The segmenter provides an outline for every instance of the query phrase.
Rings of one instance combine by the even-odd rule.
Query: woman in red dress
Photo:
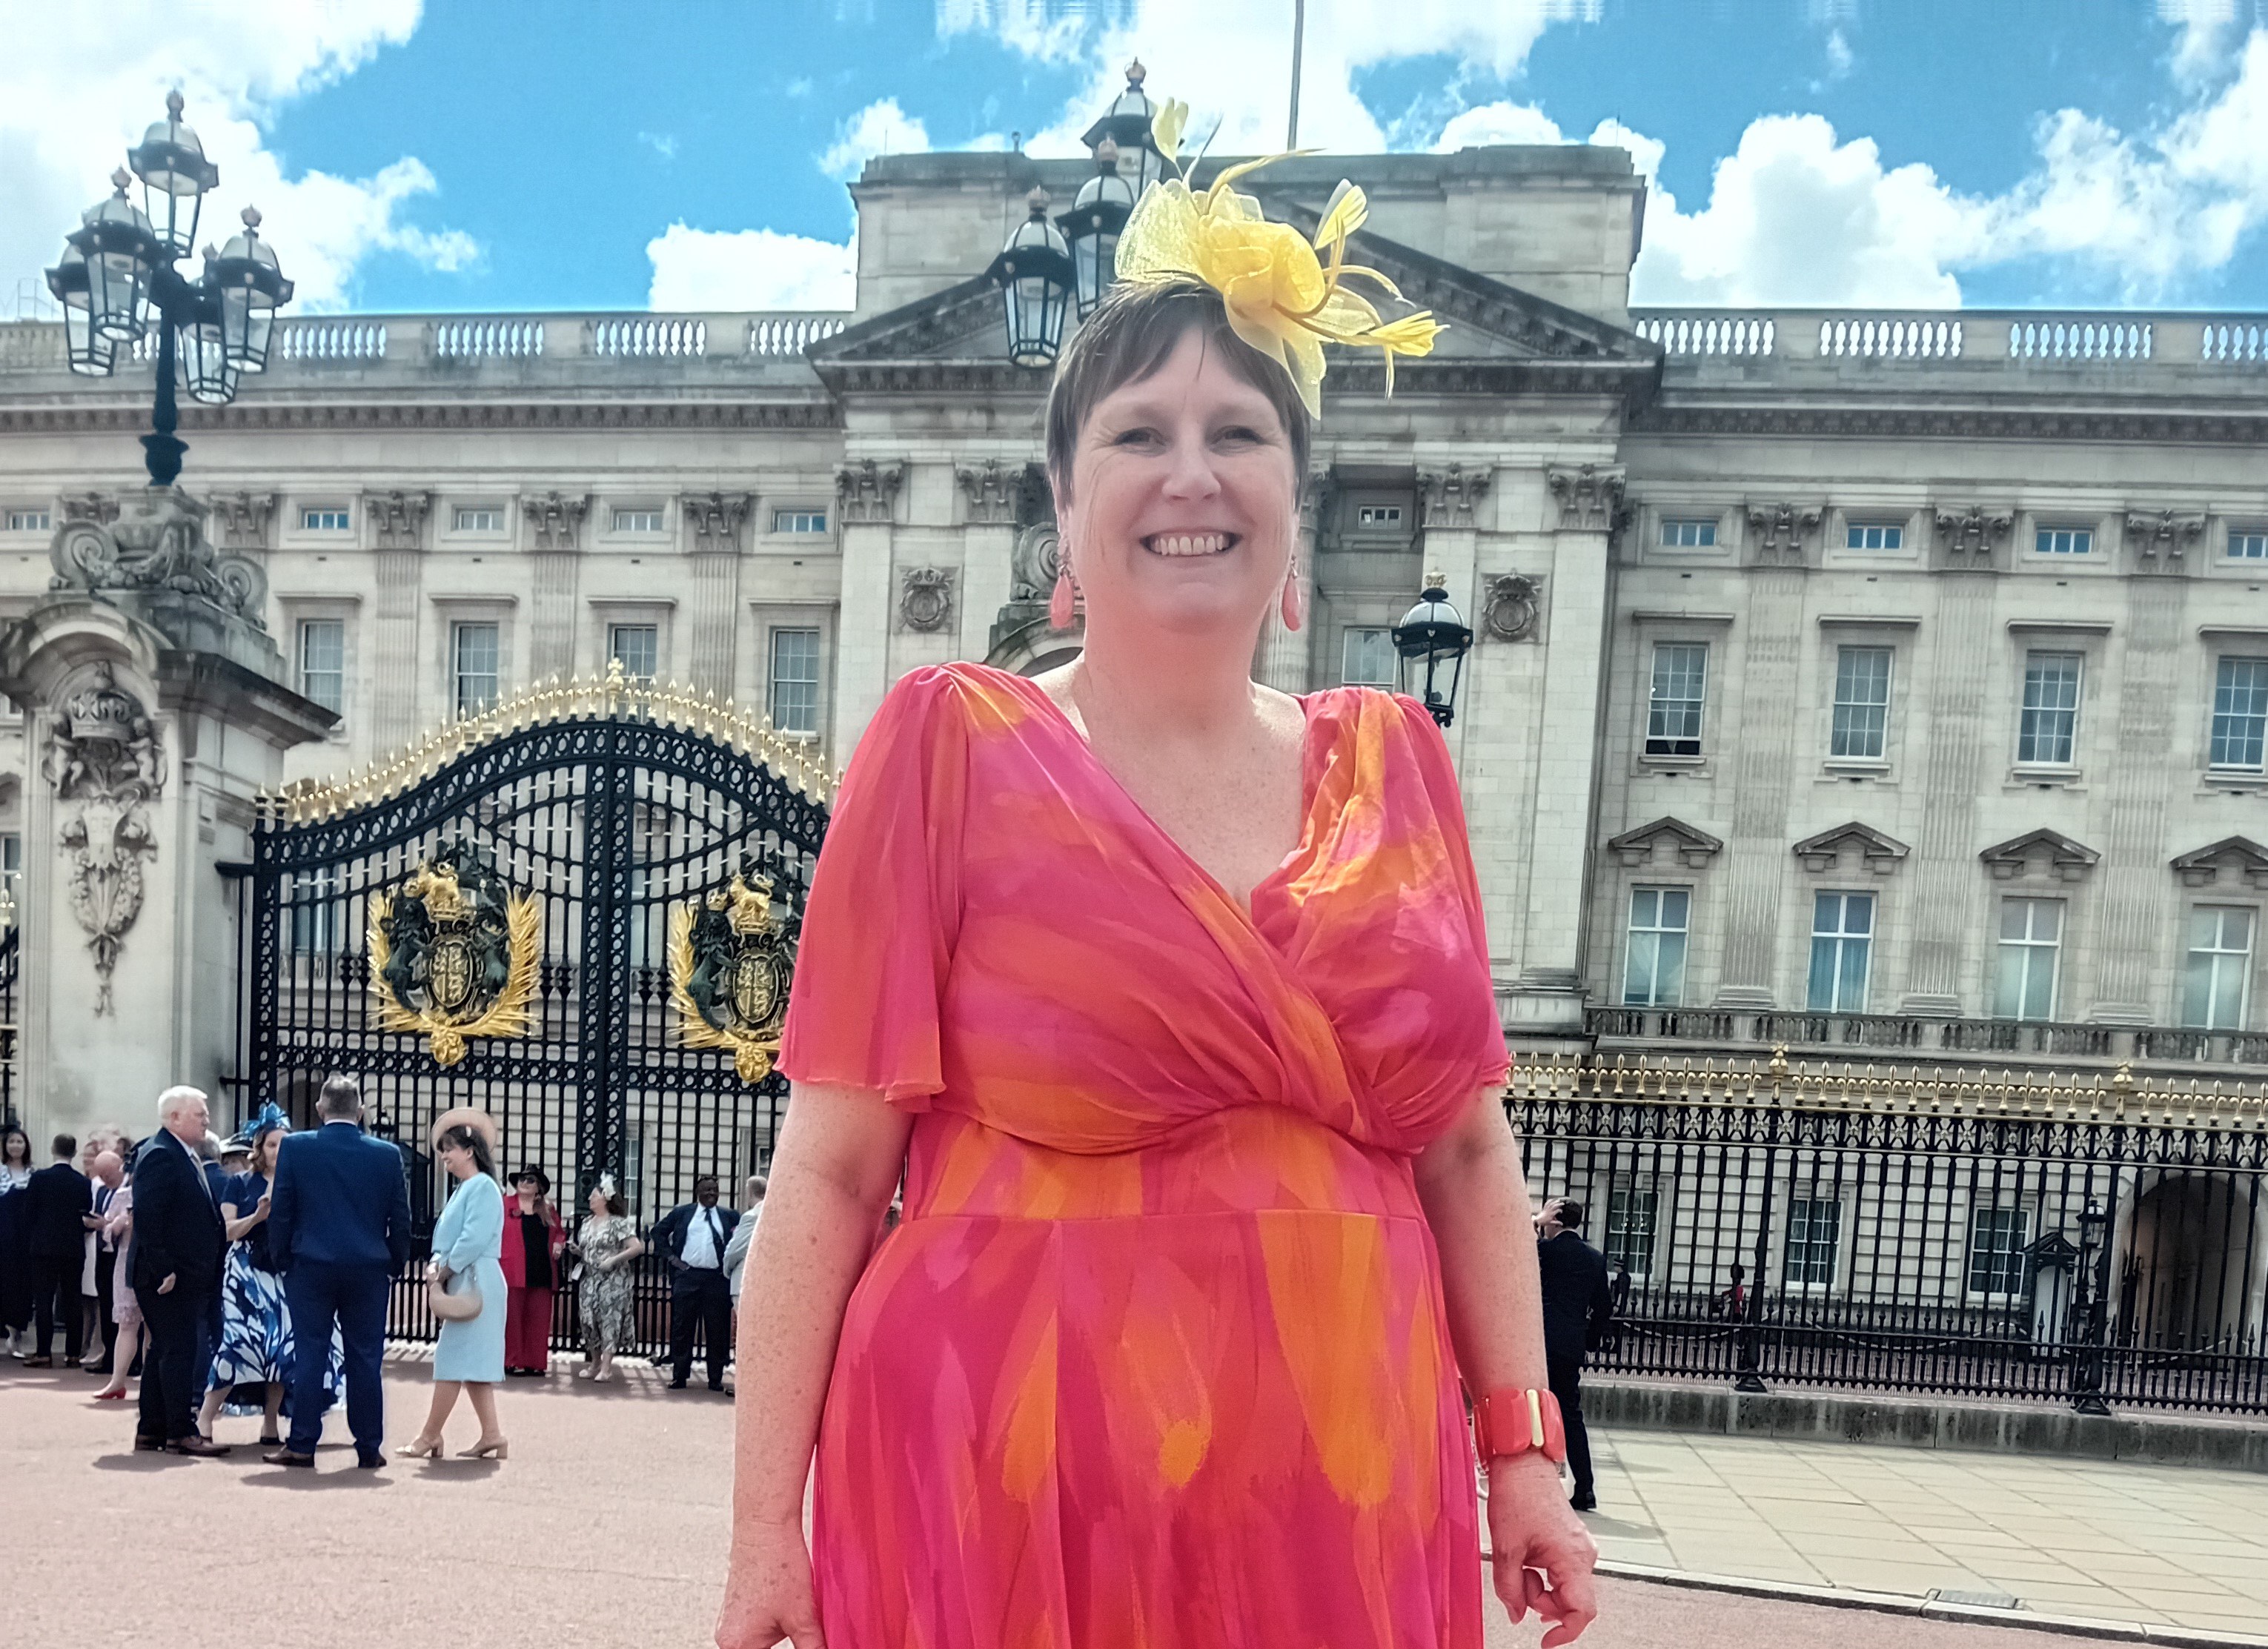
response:
[[[1545,1368],[1527,1195],[1500,1093],[1508,1070],[1456,781],[1439,729],[1415,702],[1365,688],[1285,696],[1249,679],[1264,615],[1299,618],[1292,552],[1309,424],[1301,381],[1206,281],[1181,277],[1122,285],[1068,346],[1049,406],[1048,453],[1068,566],[1086,604],[1085,652],[1073,665],[1028,681],[976,664],[918,670],[898,683],[864,735],[838,798],[807,908],[780,1066],[795,1083],[743,1299],[733,1545],[719,1645],[838,1649],[1480,1649],[1483,1534],[1460,1382],[1489,1402],[1494,1587],[1515,1620],[1535,1607],[1563,1645],[1593,1617],[1592,1546],[1547,1455]],[[904,1220],[867,1259],[872,1236],[902,1179]]]

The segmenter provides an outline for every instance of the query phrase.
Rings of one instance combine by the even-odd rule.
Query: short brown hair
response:
[[[1099,401],[1126,385],[1143,381],[1158,372],[1188,333],[1196,330],[1233,374],[1267,396],[1285,427],[1292,462],[1295,493],[1305,489],[1312,422],[1288,372],[1241,340],[1230,325],[1221,296],[1213,287],[1190,277],[1114,285],[1063,350],[1048,403],[1046,423],[1047,467],[1059,497],[1068,497],[1071,466],[1080,432]]]

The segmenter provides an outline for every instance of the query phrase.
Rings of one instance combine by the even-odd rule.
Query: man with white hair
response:
[[[217,1292],[227,1238],[198,1147],[210,1128],[208,1096],[194,1087],[175,1086],[158,1096],[159,1130],[139,1146],[133,1172],[134,1227],[130,1248],[131,1280],[151,1339],[144,1360],[135,1449],[200,1456],[226,1454],[230,1448],[201,1437],[195,1426],[200,1327]]]

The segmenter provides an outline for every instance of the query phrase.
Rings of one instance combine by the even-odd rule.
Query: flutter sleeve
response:
[[[967,785],[968,730],[954,678],[946,669],[925,668],[906,675],[889,693],[859,742],[833,807],[804,917],[778,1066],[793,1081],[833,1083],[875,1090],[902,1108],[922,1110],[942,1086],[939,1013],[958,931],[961,828]]]
[[[1404,695],[1395,698],[1438,831],[1442,851],[1441,862],[1469,943],[1463,990],[1450,993],[1465,1011],[1454,1014],[1473,1059],[1473,1087],[1500,1086],[1509,1078],[1510,1061],[1495,1003],[1481,893],[1472,857],[1460,784],[1441,730],[1423,705]]]

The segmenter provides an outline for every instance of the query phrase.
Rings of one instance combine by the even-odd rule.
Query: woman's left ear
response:
[[[1302,628],[1304,615],[1299,581],[1299,570],[1295,561],[1287,570],[1280,597],[1280,614],[1284,626],[1287,630],[1296,632]]]

